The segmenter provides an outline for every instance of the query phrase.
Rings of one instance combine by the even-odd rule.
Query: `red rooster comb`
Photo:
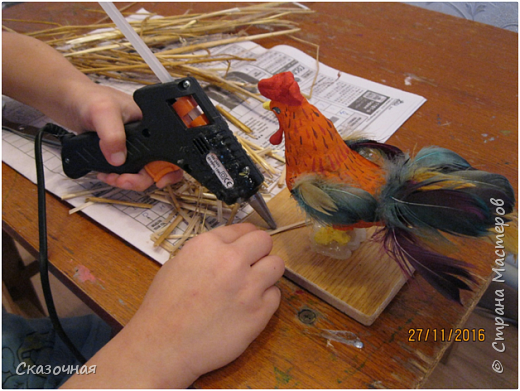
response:
[[[261,94],[271,100],[276,101],[291,106],[298,106],[302,104],[305,99],[300,92],[300,89],[291,72],[285,72],[274,75],[270,78],[261,80],[258,84],[258,88]]]

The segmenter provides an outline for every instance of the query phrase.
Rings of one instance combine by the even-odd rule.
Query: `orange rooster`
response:
[[[445,240],[444,233],[474,237],[488,236],[495,223],[497,199],[502,202],[502,210],[509,214],[514,211],[515,197],[511,185],[503,176],[473,169],[468,162],[454,152],[438,147],[424,148],[412,159],[395,147],[369,140],[343,140],[329,119],[303,97],[292,73],[286,72],[260,81],[258,87],[261,94],[270,99],[269,108],[277,117],[280,127],[270,140],[272,144],[279,145],[285,135],[286,179],[288,188],[300,206],[313,220],[338,230],[375,226],[382,226],[376,236],[382,240],[384,248],[409,277],[414,269],[447,298],[460,302],[460,289],[470,290],[468,282],[473,280],[467,269],[469,265],[436,252],[427,244],[433,240]]]

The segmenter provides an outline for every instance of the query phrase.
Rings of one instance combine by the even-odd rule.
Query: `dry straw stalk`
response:
[[[140,14],[141,20],[129,22],[150,48],[160,52],[156,55],[173,77],[193,76],[202,81],[216,85],[244,99],[251,97],[262,100],[259,96],[250,92],[240,83],[227,80],[211,69],[196,66],[213,62],[218,63],[240,60],[250,60],[232,56],[219,56],[211,54],[211,48],[225,44],[251,40],[258,40],[283,35],[291,36],[299,31],[298,23],[290,19],[296,16],[312,13],[311,10],[283,3],[267,3],[237,8],[230,8],[215,12],[197,13],[159,17],[154,14]],[[90,25],[60,25],[48,22],[49,28],[28,34],[46,42],[61,52],[79,69],[86,74],[96,74],[116,79],[144,84],[150,84],[155,82],[148,67],[119,31],[104,15],[97,23]],[[202,50],[206,53],[193,55],[193,52]],[[108,28],[113,30],[93,32],[91,31]],[[122,12],[126,15],[137,15],[132,12]]]

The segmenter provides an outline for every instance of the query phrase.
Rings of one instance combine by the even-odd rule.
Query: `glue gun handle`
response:
[[[66,175],[71,178],[76,179],[85,175],[92,171],[107,173],[136,173],[152,160],[151,153],[147,153],[146,140],[146,133],[145,129],[141,129],[141,122],[136,122],[125,125],[127,144],[127,158],[124,164],[120,166],[113,166],[106,160],[100,148],[99,142],[100,140],[96,132],[87,132],[77,135],[70,134],[62,138],[62,154],[63,168]]]

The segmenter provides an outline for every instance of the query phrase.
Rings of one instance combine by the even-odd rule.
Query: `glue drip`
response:
[[[333,330],[323,329],[323,333],[320,335],[325,338],[329,341],[334,341],[353,346],[360,349],[364,347],[364,345],[360,338],[352,332],[343,330]]]

